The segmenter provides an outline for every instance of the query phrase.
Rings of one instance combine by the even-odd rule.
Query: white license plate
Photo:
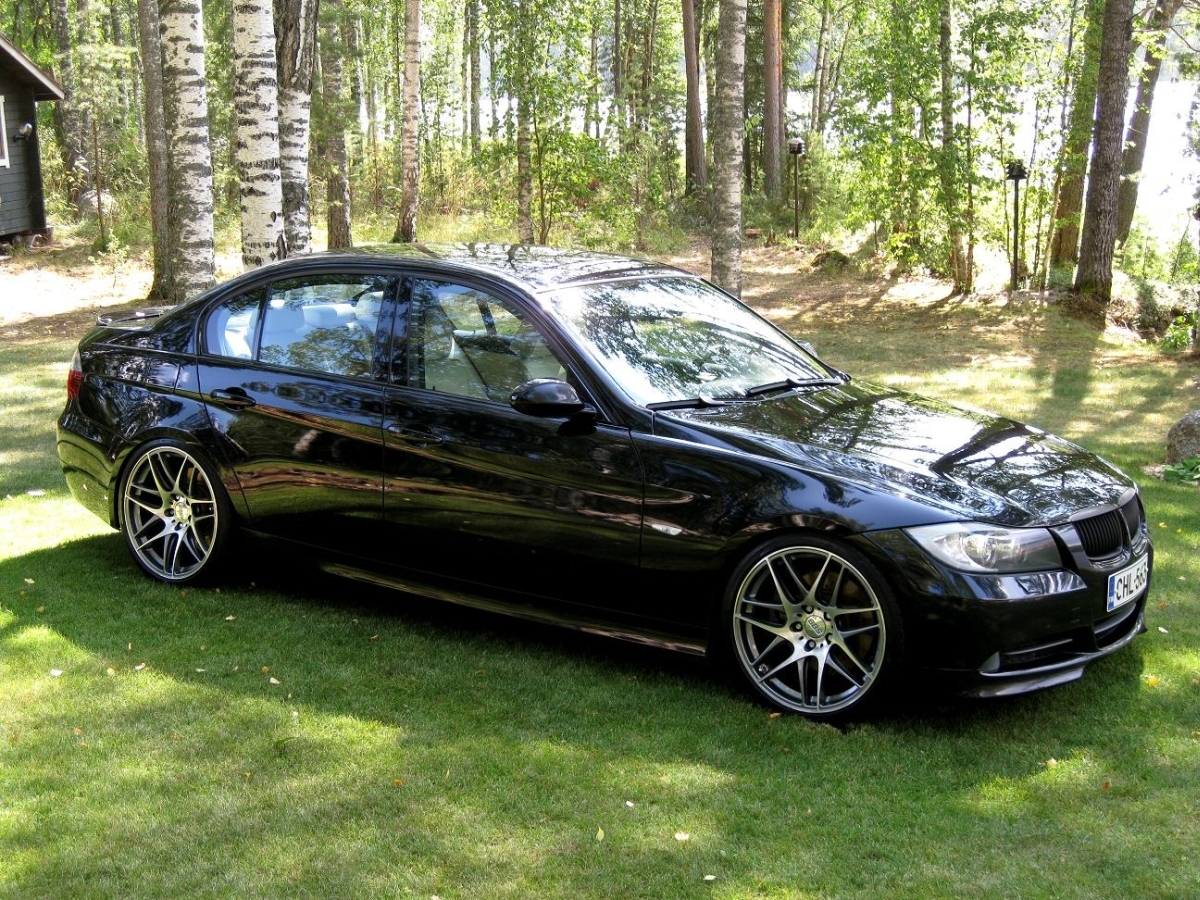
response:
[[[1148,557],[1144,556],[1140,560],[1120,571],[1111,575],[1108,580],[1107,603],[1107,610],[1112,611],[1135,599],[1143,593],[1147,586],[1149,572]]]

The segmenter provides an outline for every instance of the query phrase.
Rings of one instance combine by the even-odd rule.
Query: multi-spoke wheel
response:
[[[723,611],[734,660],[747,681],[769,702],[781,708],[819,718],[837,718],[860,709],[869,697],[877,696],[900,650],[900,622],[890,591],[868,561],[850,547],[819,537],[779,539],[761,546],[734,572]]]
[[[123,482],[121,524],[128,545],[136,561],[150,576],[172,583],[182,583],[194,580],[207,570],[220,551],[231,526],[229,507],[222,488],[195,455],[172,442],[155,442],[139,450],[130,464]]]

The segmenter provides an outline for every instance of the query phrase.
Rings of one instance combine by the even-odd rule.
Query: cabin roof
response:
[[[31,86],[36,101],[57,100],[65,99],[65,91],[61,85],[41,69],[9,40],[4,34],[0,33],[0,71],[9,73]]]

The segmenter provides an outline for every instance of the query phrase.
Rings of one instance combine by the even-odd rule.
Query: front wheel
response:
[[[232,526],[230,505],[224,490],[207,466],[189,450],[173,442],[160,440],[138,450],[128,466],[121,493],[121,525],[128,547],[139,566],[151,576],[165,582],[180,584],[194,581],[212,570],[226,542]]]
[[[730,580],[721,614],[731,660],[751,687],[772,705],[816,719],[837,719],[860,713],[867,704],[876,702],[895,675],[902,648],[902,624],[890,589],[867,559],[848,545],[817,536],[789,536],[762,544],[743,561]]]

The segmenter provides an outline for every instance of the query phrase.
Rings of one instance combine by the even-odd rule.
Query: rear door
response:
[[[267,283],[224,300],[209,313],[203,328],[199,386],[241,489],[246,512],[255,530],[358,555],[374,555],[368,545],[377,538],[382,515],[383,459],[382,428],[383,385],[388,369],[385,351],[394,309],[394,280],[376,272],[319,272]]]

